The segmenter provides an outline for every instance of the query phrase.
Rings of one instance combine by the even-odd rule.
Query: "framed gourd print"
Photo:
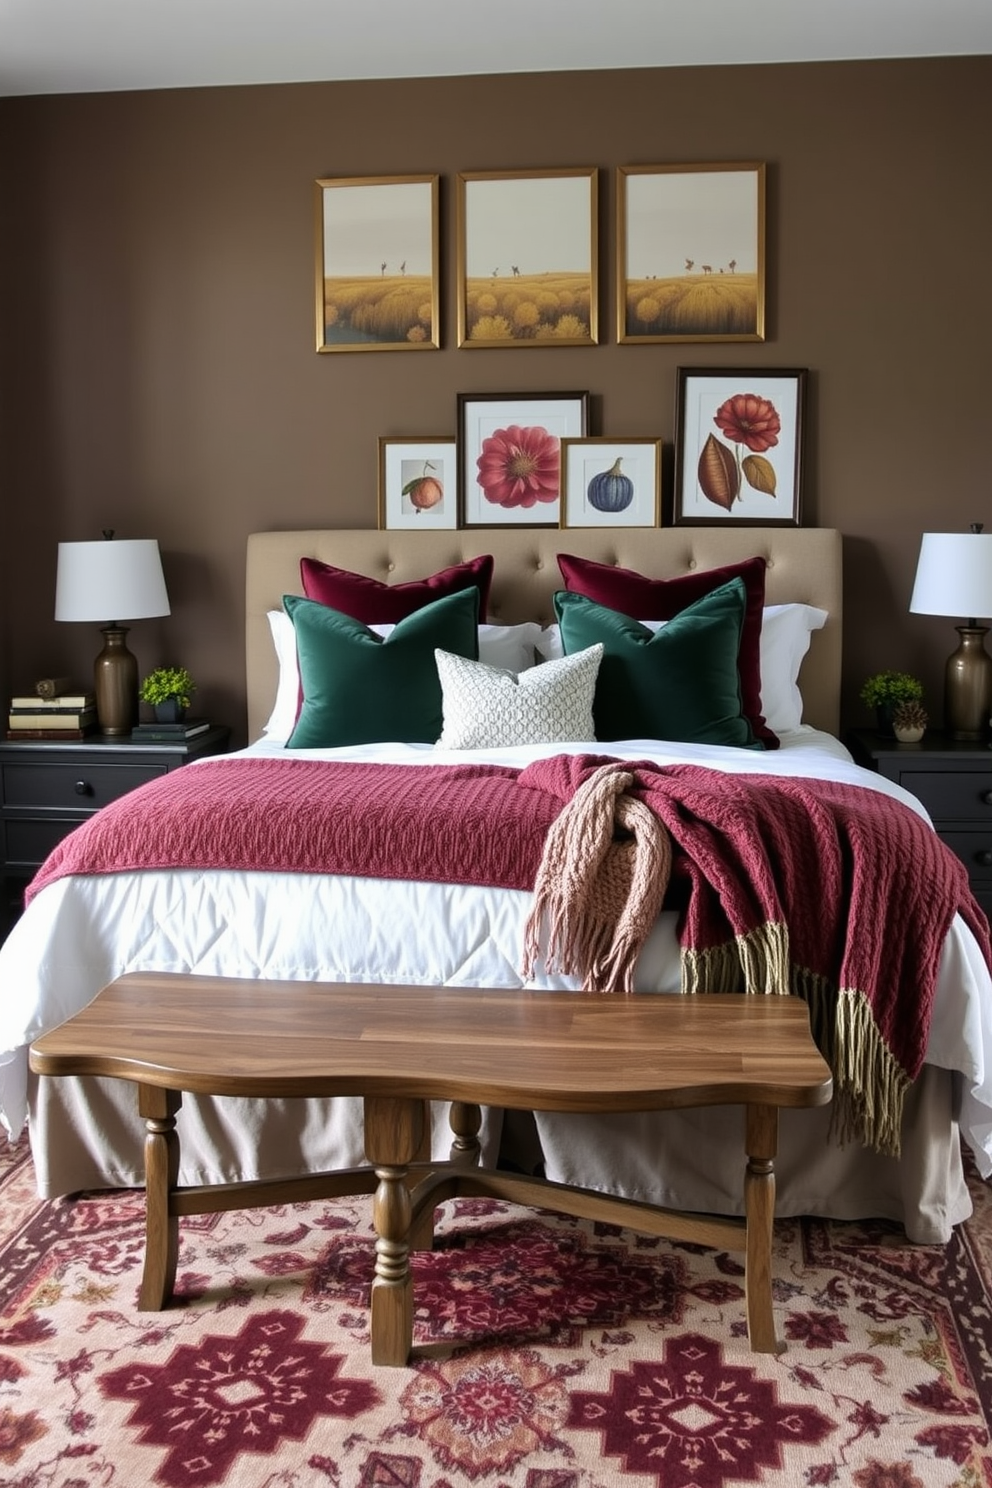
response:
[[[661,486],[661,441],[653,438],[617,439],[606,437],[564,438],[561,442],[562,478],[561,527],[566,528],[593,527],[651,527],[659,525]]]
[[[765,298],[765,166],[761,163],[742,163],[619,167],[617,173],[617,295],[618,340],[622,343],[666,342],[763,341]]]
[[[315,232],[316,348],[318,352],[440,349],[439,320],[438,175],[320,179],[315,182]]]
[[[800,525],[805,409],[807,369],[679,369],[677,373],[675,495],[675,524],[712,525]]]
[[[598,340],[598,169],[579,168],[512,172],[492,171],[460,174],[457,179],[457,308],[459,348],[488,348],[595,345]]]

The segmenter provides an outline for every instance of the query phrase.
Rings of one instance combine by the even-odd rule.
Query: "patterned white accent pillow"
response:
[[[443,698],[443,728],[436,747],[463,749],[496,748],[525,744],[595,740],[592,706],[603,647],[600,643],[576,654],[516,673],[469,660],[438,649],[435,653]]]

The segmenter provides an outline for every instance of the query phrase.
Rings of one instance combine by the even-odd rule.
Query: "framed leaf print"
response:
[[[678,369],[677,375],[675,499],[675,524],[718,525],[741,523],[753,525],[800,525],[803,448],[807,369]]]

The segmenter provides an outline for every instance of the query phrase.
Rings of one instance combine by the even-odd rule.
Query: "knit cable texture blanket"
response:
[[[557,757],[528,766],[519,781],[556,794],[566,805],[549,831],[525,938],[524,973],[533,969],[543,918],[547,920],[546,962],[595,989],[630,988],[636,954],[666,892],[665,867],[684,888],[679,936],[683,992],[794,993],[808,1001],[814,1038],[835,1074],[834,1128],[842,1140],[855,1136],[881,1151],[898,1155],[904,1095],[924,1063],[941,947],[956,912],[969,924],[992,970],[989,924],[971,894],[965,867],[914,811],[871,790],[820,780],[725,775],[692,766],[631,765],[590,756]],[[603,931],[610,923],[619,928],[612,940]]]
[[[902,1100],[925,1055],[941,945],[955,912],[963,914],[992,966],[987,923],[970,894],[964,868],[915,812],[871,790],[816,780],[726,774],[696,766],[627,765],[601,756],[554,756],[521,770],[497,765],[413,766],[233,757],[203,762],[162,776],[101,809],[59,843],[28,888],[28,900],[63,875],[191,868],[341,874],[538,889],[523,958],[533,955],[536,916],[548,912],[552,959],[579,946],[583,984],[609,990],[624,988],[669,881],[678,901],[683,991],[797,992],[809,1002],[814,1036],[833,1070],[842,1129],[885,1151],[897,1151]],[[605,768],[614,775],[594,833],[601,856],[578,854],[587,880],[576,901],[586,928],[574,933],[575,912],[548,895],[548,876],[538,877],[545,849],[560,851],[549,831],[581,786]],[[600,871],[618,878],[605,916]],[[557,833],[575,828],[565,815]]]

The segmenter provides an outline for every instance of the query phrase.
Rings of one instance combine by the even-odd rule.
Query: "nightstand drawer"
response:
[[[5,865],[10,869],[37,868],[42,864],[48,855],[84,818],[69,819],[54,815],[46,819],[10,818],[3,823],[4,856]]]
[[[921,801],[935,821],[959,819],[975,822],[987,819],[992,829],[992,752],[988,770],[923,771],[902,770],[898,782]]]
[[[940,831],[941,838],[963,862],[967,869],[973,884],[984,883],[992,884],[992,826],[986,831]]]
[[[29,762],[5,761],[2,766],[3,805],[10,808],[94,810],[126,794],[141,785],[167,772],[165,765],[152,763],[93,763],[87,760],[74,762],[53,761]]]

